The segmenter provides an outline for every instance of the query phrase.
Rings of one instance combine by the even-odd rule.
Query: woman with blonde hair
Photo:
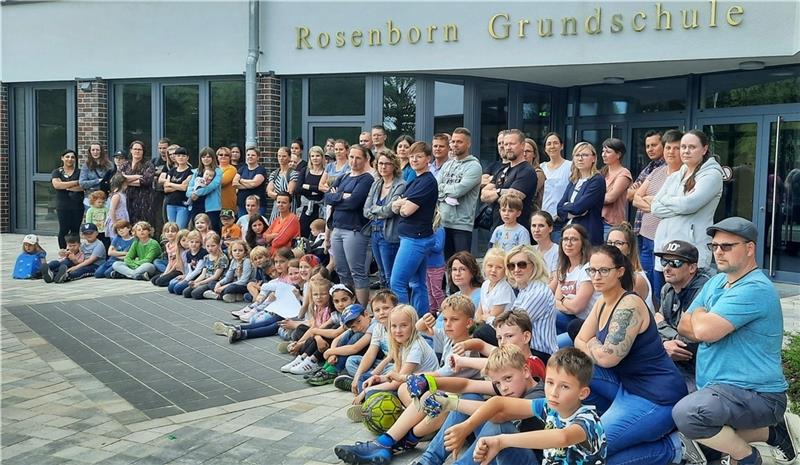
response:
[[[325,163],[324,154],[322,148],[318,146],[312,146],[308,152],[308,164],[299,173],[298,183],[300,188],[299,192],[300,198],[299,218],[301,227],[301,237],[308,237],[310,233],[310,225],[314,220],[322,217],[324,195],[329,189],[327,182],[328,176],[325,170]]]
[[[599,173],[596,167],[597,154],[593,146],[587,142],[579,142],[573,150],[573,161],[568,185],[557,208],[558,214],[557,223],[561,225],[577,224],[586,228],[592,245],[601,245],[604,239],[603,230],[602,211],[606,190],[605,178]]]

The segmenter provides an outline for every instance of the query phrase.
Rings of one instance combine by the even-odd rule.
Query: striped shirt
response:
[[[535,281],[520,290],[511,308],[525,311],[530,317],[532,324],[532,333],[531,348],[540,352],[551,354],[557,350],[555,319],[556,321],[555,298],[552,292],[546,284],[540,281]]]
[[[665,182],[668,176],[668,166],[664,165],[654,170],[648,178],[649,180],[648,189],[644,196],[655,196],[656,194]],[[644,237],[651,240],[655,240],[655,235],[660,219],[650,213],[643,213],[641,217],[641,226],[639,230],[639,234]]]

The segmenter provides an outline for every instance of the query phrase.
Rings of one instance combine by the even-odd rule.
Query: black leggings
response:
[[[81,209],[56,209],[59,227],[57,237],[59,246],[62,250],[66,248],[65,236],[72,235],[79,237],[79,231],[84,215],[84,211],[82,207]]]
[[[167,287],[170,281],[178,276],[182,273],[179,271],[172,271],[168,273],[163,273],[152,278],[151,283],[159,287]]]

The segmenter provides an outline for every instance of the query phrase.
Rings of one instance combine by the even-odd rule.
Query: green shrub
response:
[[[792,412],[796,414],[800,414],[800,333],[787,333],[785,340],[786,343],[782,351],[783,371],[789,385],[787,394],[790,402]]]

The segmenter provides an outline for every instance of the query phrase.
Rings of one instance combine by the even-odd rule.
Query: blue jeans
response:
[[[114,262],[119,261],[116,257],[108,258],[102,265],[100,265],[97,269],[94,274],[95,278],[109,278],[112,270],[112,266]]]
[[[651,285],[655,282],[653,273],[654,271],[654,241],[640,235],[638,237],[641,266],[647,277]],[[653,286],[653,294],[657,296],[656,288]]]
[[[331,253],[334,257],[336,271],[342,283],[352,286],[356,289],[369,289],[368,269],[371,258],[369,251],[370,236],[366,236],[359,231],[354,231],[338,228],[334,228],[331,235]]]
[[[569,323],[576,319],[577,316],[570,314],[568,314],[558,310],[556,310],[556,330],[557,334],[566,333],[568,328]]]
[[[183,205],[170,205],[166,205],[167,217],[168,221],[177,223],[180,229],[184,229],[187,227],[189,219],[189,211],[187,207]]]
[[[189,282],[184,280],[177,280],[177,278],[168,284],[168,291],[174,294],[178,295],[182,295],[185,289],[189,287]]]
[[[246,337],[247,339],[273,336],[277,334],[279,326],[279,322],[285,319],[276,314],[269,314],[264,320],[254,323],[241,325],[241,329],[246,331]]]
[[[604,427],[607,443],[607,465],[662,465],[672,463],[676,455],[681,453],[679,440],[675,443],[677,435],[670,435],[675,429],[675,424],[672,418],[672,405],[660,405],[625,390],[616,374],[611,370],[595,366],[592,380],[590,384],[591,392],[585,403],[596,407],[602,413],[601,420]]]
[[[157,272],[159,273],[163,273],[166,269],[168,263],[167,259],[162,258],[158,258],[154,260],[153,264],[155,267]]]
[[[341,347],[355,344],[364,334],[359,332],[352,332],[346,337],[342,337],[339,341],[337,347]],[[352,354],[354,355],[341,355],[337,356],[337,361],[335,365],[338,373],[346,373],[346,365],[349,359],[358,355]],[[362,350],[362,354],[366,349],[366,348]]]
[[[391,281],[391,274],[397,252],[399,248],[399,243],[393,243],[386,241],[381,231],[374,231],[372,234],[372,252],[381,274],[381,284],[387,286]]]
[[[456,411],[449,413],[442,426],[418,460],[421,465],[442,465],[450,453],[444,449],[444,434],[449,427],[461,423],[470,416]],[[487,422],[475,429],[476,441],[465,450],[461,451],[458,459],[452,463],[457,464],[474,464],[473,457],[474,448],[478,438],[500,434],[511,434],[518,433],[517,429],[511,422],[497,423]],[[520,464],[527,464],[538,465],[538,461],[531,449],[507,448],[498,454],[496,458],[490,463],[515,465]],[[472,400],[483,400],[482,396],[475,394],[464,394],[460,398]]]
[[[429,309],[428,293],[426,280],[427,270],[427,258],[428,250],[434,246],[434,236],[422,238],[414,238],[402,236],[397,254],[390,284],[390,288],[398,297],[399,302],[406,304],[410,302],[420,316],[426,314]],[[413,292],[409,301],[408,291],[409,286]]]

